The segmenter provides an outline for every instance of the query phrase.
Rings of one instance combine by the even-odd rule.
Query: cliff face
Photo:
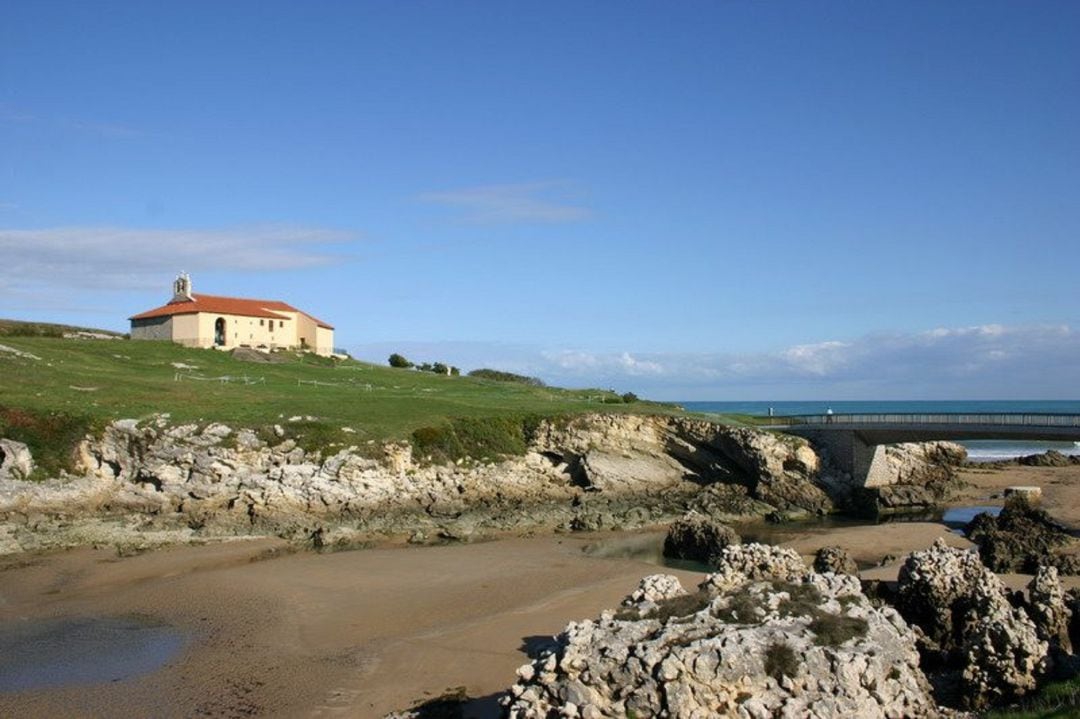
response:
[[[594,529],[638,526],[663,522],[691,508],[722,515],[764,514],[769,511],[828,512],[835,504],[825,490],[818,457],[809,445],[795,438],[681,418],[591,414],[566,422],[543,422],[534,432],[525,455],[490,464],[462,463],[430,467],[415,461],[407,444],[381,446],[378,458],[365,457],[356,446],[328,456],[306,452],[291,440],[265,442],[254,432],[218,424],[170,426],[166,420],[114,422],[100,437],[86,439],[78,448],[78,475],[37,483],[22,482],[14,472],[0,473],[0,552],[48,545],[110,541],[113,532],[167,537],[165,541],[215,535],[272,534],[317,542],[355,542],[371,536],[406,535],[417,541],[539,529]]]

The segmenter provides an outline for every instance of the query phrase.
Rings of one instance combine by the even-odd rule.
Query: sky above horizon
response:
[[[126,330],[128,316],[166,302],[177,271],[190,272],[196,293],[283,299],[335,325],[337,346],[379,363],[391,352],[471,369],[486,366],[538,376],[553,385],[609,387],[661,400],[1080,399],[1080,2],[541,2],[15,2],[0,5],[0,316]]]

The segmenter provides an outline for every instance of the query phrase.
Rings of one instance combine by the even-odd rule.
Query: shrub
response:
[[[868,624],[864,619],[842,615],[834,615],[820,612],[809,625],[809,629],[816,635],[815,643],[820,646],[838,647],[850,639],[865,636],[868,629]]]
[[[487,368],[474,370],[468,373],[468,376],[477,378],[503,382],[508,382],[524,384],[536,387],[545,387],[544,382],[538,378],[525,376]]]
[[[412,368],[414,364],[401,354],[394,353],[389,356],[388,362],[391,367],[398,368]]]
[[[621,395],[621,401],[628,404],[640,401],[637,395],[631,392],[628,392]]]
[[[451,365],[450,370],[450,375],[453,376],[460,376],[461,372],[459,368]]]
[[[439,362],[435,362],[431,367],[431,371],[436,374],[445,375],[449,375],[450,371],[449,367],[443,363]]]
[[[658,601],[657,608],[648,614],[646,618],[656,619],[662,622],[672,618],[683,618],[697,613],[709,605],[710,599],[707,595],[701,592],[681,595]]]
[[[422,427],[414,431],[410,437],[416,454],[423,456],[430,455],[434,461],[455,461],[459,459],[494,460],[507,456],[519,456],[525,453],[529,441],[542,421],[541,417],[533,415],[518,416],[467,418],[456,418],[446,425]]]
[[[57,413],[40,414],[14,408],[0,407],[0,436],[27,444],[36,465],[33,479],[42,479],[57,476],[61,470],[70,471],[74,469],[74,450],[83,437],[99,428],[90,417]]]
[[[783,642],[774,642],[766,648],[764,666],[766,673],[778,682],[784,677],[794,677],[797,673],[799,662],[794,650],[787,644]]]

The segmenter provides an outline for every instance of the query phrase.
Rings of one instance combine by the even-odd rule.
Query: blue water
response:
[[[681,402],[681,406],[690,411],[715,414],[743,414],[768,417],[770,407],[776,416],[812,414],[824,414],[828,408],[837,414],[872,413],[1027,413],[1080,414],[1080,400],[1034,400],[1028,401],[992,400],[969,400],[965,401],[799,401],[773,402],[762,401],[746,402]],[[1070,455],[1080,455],[1080,444],[1069,442],[980,440],[961,442],[968,450],[971,461],[992,461],[1042,453],[1052,449]]]
[[[72,618],[31,622],[12,621],[0,624],[0,692],[22,691],[39,688],[119,681],[158,669],[179,653],[185,644],[185,638],[172,627],[140,618],[106,617],[102,618]]]

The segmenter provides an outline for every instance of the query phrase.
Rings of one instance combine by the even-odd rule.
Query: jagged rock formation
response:
[[[685,418],[600,414],[540,423],[530,437],[526,454],[496,463],[429,464],[414,458],[409,443],[365,444],[326,454],[301,448],[280,428],[266,434],[223,426],[171,425],[165,417],[149,421],[121,420],[79,446],[79,474],[35,483],[0,477],[0,552],[87,543],[110,543],[125,537],[140,542],[156,535],[171,543],[201,536],[271,533],[300,540],[317,536],[324,544],[347,544],[373,536],[397,535],[424,542],[439,539],[467,540],[479,535],[539,529],[588,530],[635,527],[666,522],[693,508],[717,518],[764,514],[778,508],[790,513],[830,511],[835,505],[820,487],[828,484],[813,450],[801,439]]]
[[[1041,564],[1055,566],[1064,574],[1080,574],[1080,561],[1074,556],[1062,556],[1056,550],[1075,541],[1070,532],[1054,520],[1043,510],[1032,507],[1023,495],[1012,495],[996,518],[986,513],[978,515],[965,527],[965,535],[979,546],[979,555],[986,566],[998,573],[1014,572],[1035,573]]]
[[[820,573],[825,573],[829,572],[854,576],[858,576],[858,566],[846,551],[839,547],[831,546],[819,549],[816,554],[813,565],[814,571]]]
[[[1028,594],[1026,608],[1028,614],[1034,623],[1040,639],[1047,641],[1052,649],[1065,654],[1071,654],[1073,650],[1069,630],[1073,612],[1070,608],[1056,568],[1045,566],[1039,568],[1035,576],[1027,587]]]
[[[934,717],[938,712],[919,667],[914,638],[900,616],[891,608],[875,609],[862,594],[854,577],[797,573],[788,552],[758,545],[726,547],[718,581],[712,575],[694,595],[677,588],[676,578],[647,578],[643,584],[664,587],[662,592],[635,592],[619,613],[606,612],[597,620],[571,623],[558,638],[555,650],[522,667],[506,701],[510,718],[583,717],[762,717],[783,716]]]
[[[900,570],[895,604],[904,617],[924,632],[922,650],[926,667],[942,667],[942,672],[956,674],[966,703],[974,709],[1020,697],[1036,688],[1038,675],[1045,669],[1048,643],[1027,613],[1009,602],[1007,591],[1001,580],[984,566],[974,552],[951,549],[940,538],[930,549],[910,555]],[[1043,602],[1057,595],[1051,589],[1040,587],[1039,601]],[[1052,620],[1046,619],[1042,634],[1057,630]],[[1056,617],[1059,609],[1039,609],[1042,615]],[[1044,575],[1042,585],[1048,584],[1057,576]]]
[[[23,480],[28,479],[33,472],[35,467],[31,453],[26,444],[12,440],[0,438],[0,479]]]
[[[727,546],[740,543],[740,537],[734,529],[696,512],[690,512],[669,526],[664,542],[663,553],[667,557],[693,560],[709,563]]]

